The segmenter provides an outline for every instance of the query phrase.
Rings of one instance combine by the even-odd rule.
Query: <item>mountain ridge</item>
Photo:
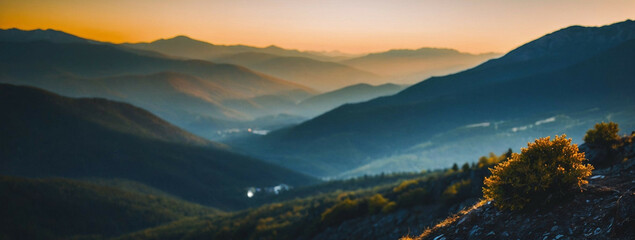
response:
[[[145,50],[151,50],[178,57],[189,58],[213,61],[218,58],[238,53],[247,52],[257,52],[273,54],[284,56],[306,57],[318,60],[328,60],[332,57],[296,50],[291,50],[272,45],[262,48],[239,44],[237,45],[218,45],[203,41],[194,39],[188,36],[182,35],[178,35],[171,38],[163,38],[150,42],[128,43],[123,43],[122,45],[133,48]]]
[[[606,116],[616,115],[628,122],[633,118],[623,107],[635,105],[632,98],[624,89],[629,88],[634,84],[628,77],[633,71],[629,64],[635,64],[631,54],[635,48],[635,41],[631,40],[598,50],[590,49],[588,54],[574,53],[582,56],[591,55],[591,57],[573,57],[570,61],[578,61],[564,66],[551,64],[557,56],[546,62],[531,61],[513,65],[500,65],[497,61],[504,61],[505,57],[490,61],[472,69],[443,77],[430,78],[389,97],[382,97],[361,103],[345,105],[293,127],[273,132],[261,139],[254,139],[255,144],[262,144],[268,148],[282,149],[284,154],[253,152],[262,158],[287,163],[306,173],[330,174],[360,164],[366,164],[372,159],[389,158],[395,154],[412,154],[414,158],[431,166],[443,167],[431,159],[444,159],[450,163],[479,156],[458,155],[448,148],[450,142],[434,144],[433,139],[439,139],[439,134],[465,132],[459,137],[481,136],[481,142],[471,144],[474,150],[485,148],[503,150],[496,148],[496,139],[506,139],[504,148],[522,146],[532,134],[547,135],[559,134],[569,128],[573,136],[579,136],[585,129],[576,118],[590,122],[606,121]],[[544,124],[528,132],[518,131],[527,119],[546,119],[554,115],[562,117],[557,129]],[[563,52],[588,49],[587,44],[568,46]],[[603,28],[590,28],[599,35],[611,36],[611,32]],[[486,128],[460,128],[475,123],[488,123]],[[635,33],[635,24],[626,21],[627,30]],[[329,149],[328,153],[317,154],[315,149]],[[502,121],[505,128],[501,129],[495,124]],[[587,110],[596,108],[601,110],[594,113]],[[483,136],[490,136],[488,141],[482,140]],[[303,153],[312,148],[314,153]],[[543,109],[536,110],[544,103]]]
[[[58,43],[99,43],[99,42],[78,37],[74,35],[53,29],[45,29],[23,30],[16,28],[11,28],[7,29],[0,29],[0,41],[13,42],[21,42],[44,41],[48,41]]]

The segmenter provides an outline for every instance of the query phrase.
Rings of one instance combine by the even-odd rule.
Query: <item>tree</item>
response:
[[[470,164],[466,162],[461,168],[463,172],[464,171],[465,173],[465,171],[469,171],[470,169]]]
[[[619,127],[617,123],[611,122],[605,123],[603,122],[595,124],[594,128],[587,131],[584,140],[588,148],[587,151],[587,155],[590,163],[596,167],[600,168],[607,167],[621,160],[622,156],[615,150],[622,145],[620,136],[618,135]]]
[[[451,169],[455,172],[459,170],[459,168],[457,164],[455,163],[453,164]]]
[[[509,160],[496,165],[491,171],[492,176],[485,178],[483,192],[485,198],[492,200],[497,208],[515,210],[522,209],[529,205],[545,204],[561,197],[587,183],[585,178],[591,175],[593,167],[588,164],[583,164],[585,157],[584,153],[580,152],[577,146],[564,136],[556,136],[552,142],[549,137],[538,139],[533,143],[529,143],[527,148],[523,148],[520,154],[513,153]]]
[[[619,130],[619,127],[617,123],[611,122],[606,123],[602,122],[603,123],[597,123],[594,128],[587,131],[584,140],[587,144],[598,147],[609,147],[620,139],[618,134]]]

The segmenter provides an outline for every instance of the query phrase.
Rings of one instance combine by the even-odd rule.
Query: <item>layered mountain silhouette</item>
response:
[[[373,53],[358,57],[341,61],[341,63],[384,76],[392,82],[409,84],[417,82],[432,76],[438,76],[445,75],[473,67],[492,58],[500,56],[500,54],[494,53],[474,54],[464,53],[453,49],[437,48],[422,48],[418,49],[400,49],[390,50],[385,52]]]
[[[275,46],[260,48],[241,45],[226,46],[222,45],[216,45],[182,36],[178,36],[170,39],[163,39],[148,43],[123,44],[132,48],[159,52],[168,55],[185,58],[206,60],[221,63],[236,64],[283,79],[301,84],[322,91],[328,91],[354,84],[363,82],[374,83],[380,83],[382,78],[374,74],[330,61],[330,57],[325,56],[314,53],[283,49]]]
[[[237,99],[280,94],[282,98],[290,95],[286,92],[302,92],[307,96],[313,95],[314,91],[306,87],[234,65],[226,64],[218,64],[197,60],[182,60],[158,55],[158,53],[144,52],[106,44],[76,43],[60,43],[45,41],[4,41],[0,43],[3,53],[0,57],[0,82],[35,86],[68,96],[77,97],[102,97],[114,100],[125,101],[143,107],[180,126],[185,127],[195,118],[208,117],[221,120],[251,120],[256,117],[248,112],[243,112],[221,105],[224,99]],[[40,31],[22,32],[22,35],[34,35],[33,39],[39,39]],[[68,36],[55,31],[57,35]],[[215,128],[207,125],[204,129]],[[187,129],[194,132],[199,129]],[[28,39],[25,37],[12,40]],[[302,99],[290,99],[296,101]]]
[[[411,84],[432,76],[444,75],[472,67],[489,59],[501,55],[496,53],[474,54],[463,53],[452,49],[422,48],[414,50],[404,49],[399,49],[359,56],[342,54],[332,55],[315,52],[305,52],[285,49],[274,46],[263,48],[252,47],[243,45],[216,45],[182,36],[178,36],[170,39],[163,39],[148,43],[123,44],[135,49],[156,51],[167,55],[184,58],[207,60],[214,62],[229,63],[240,65],[280,78],[305,85],[321,91],[330,91],[347,86],[360,83],[379,84],[392,82],[406,84]]]
[[[199,129],[196,133],[206,136],[212,136],[219,135],[214,127],[206,131],[206,126],[217,126],[217,128],[226,129],[228,133],[220,132],[224,141],[231,141],[231,139],[240,138],[251,135],[251,133],[245,133],[245,129],[255,129],[268,132],[272,130],[279,129],[298,124],[311,118],[344,104],[362,102],[381,96],[385,96],[394,94],[404,89],[406,85],[386,84],[375,86],[367,84],[357,84],[332,91],[311,96],[302,91],[291,91],[286,93],[273,95],[266,95],[253,98],[243,99],[230,99],[222,101],[223,106],[243,112],[248,112],[258,118],[250,121],[224,121],[212,118],[197,118],[190,123],[189,129]],[[241,132],[231,133],[233,131],[239,131]]]
[[[278,131],[250,142],[251,150],[262,157],[307,173],[322,176],[332,176],[346,172],[360,174],[391,170],[401,171],[416,168],[448,167],[452,162],[463,162],[477,158],[481,151],[502,151],[508,147],[517,148],[538,137],[566,133],[578,141],[583,133],[595,122],[611,120],[619,122],[629,130],[633,127],[635,99],[631,91],[635,86],[635,23],[631,20],[602,27],[568,27],[528,43],[499,58],[462,72],[442,77],[432,77],[392,96],[378,98],[367,102],[345,105],[294,127]],[[252,146],[261,146],[265,149],[278,149],[275,153],[262,151]]]
[[[80,38],[63,32],[52,30],[39,30],[25,31],[17,29],[0,30],[0,48],[4,53],[0,58],[0,82],[34,86],[72,97],[100,97],[134,104],[150,111],[183,128],[210,139],[221,139],[225,130],[254,128],[267,129],[284,127],[318,115],[330,109],[308,109],[307,105],[300,107],[298,103],[318,93],[313,89],[237,65],[212,63],[207,61],[178,58],[161,53]],[[240,63],[278,76],[289,77],[311,85],[328,89],[347,85],[351,82],[363,82],[378,78],[378,76],[337,63],[321,61],[306,57],[306,53],[275,48],[268,48],[263,53],[243,52],[220,58],[229,63]],[[187,53],[183,48],[196,48],[199,44],[209,48],[210,44],[183,37],[159,41],[160,46],[177,44],[173,51]],[[349,97],[352,102],[369,99],[359,91],[349,93],[362,95]],[[330,104],[334,107],[348,102],[342,102]],[[251,51],[257,48],[243,46],[247,50]]]
[[[333,62],[321,61],[305,57],[285,57],[269,54],[253,52],[247,52],[228,56],[223,58],[215,59],[216,62],[236,64],[277,77],[291,81],[322,91],[329,91],[344,87],[349,85],[363,83],[379,84],[385,81],[383,77],[369,72],[360,70],[349,66]]]
[[[298,173],[229,151],[227,146],[202,139],[180,129],[144,110],[128,104],[95,98],[68,98],[34,88],[0,84],[0,108],[4,114],[0,126],[0,175],[31,177],[46,177],[122,179],[141,183],[185,200],[225,209],[235,209],[250,206],[244,194],[247,187],[266,187],[285,183],[296,186],[310,183],[317,180]]]

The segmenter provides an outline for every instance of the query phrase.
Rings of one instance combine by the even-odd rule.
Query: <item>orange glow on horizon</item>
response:
[[[571,25],[605,25],[635,17],[635,1],[617,0],[596,1],[592,0],[512,1],[487,0],[479,1],[427,1],[413,0],[391,1],[384,0],[368,1],[346,1],[324,0],[291,1],[279,0],[257,1],[240,0],[228,1],[185,0],[181,1],[159,0],[142,0],[134,1],[122,0],[100,1],[58,0],[26,0],[18,1],[0,0],[0,28],[41,29],[55,29],[86,38],[117,43],[126,42],[146,42],[178,35],[185,35],[215,44],[242,44],[263,47],[271,45],[294,49],[321,51],[337,50],[350,53],[376,52],[399,48],[445,47],[473,53],[490,52],[506,52],[524,43],[561,28]]]

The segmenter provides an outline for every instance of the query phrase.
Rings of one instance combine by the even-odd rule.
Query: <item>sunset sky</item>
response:
[[[558,29],[571,25],[603,25],[635,18],[635,0],[469,0],[460,1],[452,0],[427,1],[423,0],[241,0],[120,0],[98,1],[74,0],[0,0],[0,28],[41,29],[56,29],[87,38],[118,43],[147,41],[183,35],[217,44],[243,44],[264,47],[272,44],[287,48],[323,51],[339,50],[350,53],[370,52],[398,48],[446,47],[474,53],[487,52],[506,52],[526,42]]]

